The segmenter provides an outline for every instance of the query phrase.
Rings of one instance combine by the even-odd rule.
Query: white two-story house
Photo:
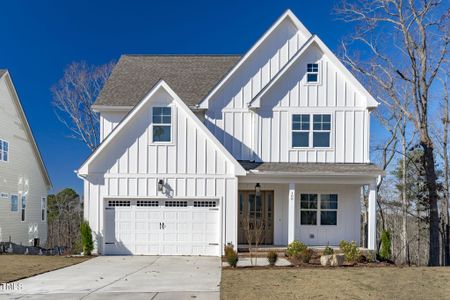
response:
[[[37,244],[44,245],[47,239],[47,194],[51,186],[51,182],[20,101],[9,72],[5,70],[0,70],[0,242],[11,242],[28,246]]]
[[[361,196],[363,186],[369,186],[368,247],[374,250],[376,241],[376,180],[383,172],[371,163],[369,152],[370,114],[379,104],[317,36],[310,33],[291,11],[286,11],[244,56],[204,55],[123,55],[92,108],[100,113],[101,144],[77,171],[84,181],[85,215],[95,234],[97,251],[105,254],[221,255],[224,244],[243,245],[257,232],[262,245],[284,246],[295,240],[314,246],[338,244],[340,240],[360,241]]]

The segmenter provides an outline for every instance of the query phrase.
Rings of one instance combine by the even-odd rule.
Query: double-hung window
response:
[[[292,147],[295,148],[309,147],[324,148],[330,147],[331,129],[331,114],[315,114],[311,115],[307,114],[293,114],[292,117]],[[309,124],[312,118],[313,124]],[[312,142],[309,141],[312,139]]]
[[[171,129],[172,125],[171,120],[171,107],[153,107],[152,112],[152,142],[171,142]]]
[[[13,212],[17,212],[18,210],[18,195],[13,194],[12,193],[10,198],[11,200],[11,211]]]
[[[21,221],[25,221],[26,211],[26,196],[24,195],[22,195],[21,200]]]
[[[320,225],[337,225],[338,196],[337,194],[300,194],[300,225],[317,225],[320,221]]]
[[[0,139],[0,161],[2,161],[7,162],[9,158],[9,143],[6,141]]]
[[[310,115],[304,114],[301,114],[297,115],[292,115],[292,147],[309,147],[309,142],[310,120]]]
[[[318,83],[319,81],[319,67],[318,63],[308,63],[307,66],[307,83]]]
[[[313,147],[329,147],[330,145],[331,118],[331,115],[327,114],[318,114],[313,116]]]
[[[320,224],[323,225],[337,225],[337,219],[338,199],[338,195],[336,194],[321,194],[320,197]]]
[[[300,221],[301,225],[317,225],[317,219],[318,199],[317,194],[301,194],[300,199]]]
[[[46,220],[47,210],[47,199],[44,197],[42,197],[41,200],[41,221],[45,221]]]

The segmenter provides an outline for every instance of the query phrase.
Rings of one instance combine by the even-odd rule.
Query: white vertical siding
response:
[[[368,150],[369,132],[368,127],[370,120],[367,111],[364,97],[325,55],[314,44],[305,53],[260,100],[260,109],[250,110],[238,103],[248,103],[247,99],[236,101],[237,97],[231,97],[228,102],[222,99],[232,94],[226,87],[219,94],[216,103],[212,102],[206,116],[208,127],[233,155],[240,160],[246,160],[253,159],[270,162],[310,162],[333,163],[337,162],[358,163],[364,163],[369,162]],[[305,114],[303,113],[319,114],[324,113],[332,115],[331,142],[330,147],[326,149],[319,149],[309,148],[295,149],[291,147],[291,122],[292,114]],[[306,84],[306,66],[308,62],[319,62],[319,85]],[[238,78],[233,78],[232,83],[243,82]],[[253,139],[249,138],[252,132],[257,133]],[[221,104],[219,98],[223,100]]]
[[[219,199],[224,211],[236,209],[237,186],[237,180],[234,175],[234,166],[214,143],[209,139],[205,133],[176,102],[169,98],[169,94],[161,93],[156,95],[154,101],[150,101],[122,130],[110,143],[101,156],[96,159],[89,168],[89,172],[93,174],[103,174],[101,180],[94,175],[90,176],[86,179],[87,201],[88,206],[86,218],[90,221],[94,231],[100,238],[103,226],[98,215],[104,216],[101,206],[105,198],[113,197],[172,198],[208,198]],[[151,126],[150,112],[152,105],[167,105],[172,107],[172,143],[152,143],[150,134]],[[234,213],[223,217],[224,226],[228,226],[226,233],[223,237],[223,242],[236,243],[236,217]],[[157,191],[157,184],[160,179],[164,180],[166,194]],[[235,143],[240,148],[240,144],[230,140],[231,144]],[[235,118],[240,118],[242,125],[242,115]],[[236,148],[237,153],[242,150]],[[229,122],[233,125],[234,121]]]

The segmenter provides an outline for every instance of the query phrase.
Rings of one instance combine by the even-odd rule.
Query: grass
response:
[[[407,268],[393,267],[349,267],[347,268],[277,268],[255,269],[223,269],[222,273],[221,294],[221,299],[362,299],[448,299],[450,292],[450,268],[438,268],[416,267]]]
[[[25,278],[50,271],[73,265],[89,259],[89,257],[77,257],[55,256],[22,255],[14,255],[4,254],[0,256],[0,283],[5,283]]]

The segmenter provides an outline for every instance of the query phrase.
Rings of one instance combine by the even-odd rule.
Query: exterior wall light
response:
[[[158,184],[158,190],[159,192],[163,192],[164,182],[162,179],[159,179]]]
[[[261,193],[261,187],[260,183],[256,183],[255,188],[255,195],[256,197],[260,197]]]

